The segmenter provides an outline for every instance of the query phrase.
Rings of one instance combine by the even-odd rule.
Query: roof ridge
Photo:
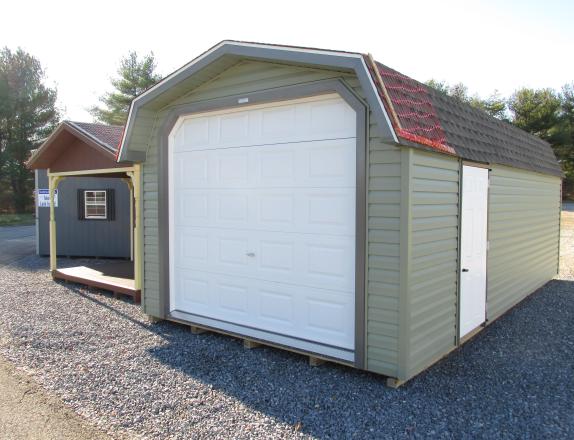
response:
[[[121,128],[125,127],[122,125],[108,124],[96,122],[73,121],[68,119],[67,119],[62,122],[68,122],[74,124],[84,124],[95,125],[103,127]]]

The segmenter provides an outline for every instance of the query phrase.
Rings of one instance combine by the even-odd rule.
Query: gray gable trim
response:
[[[137,118],[138,110],[170,88],[204,68],[217,59],[229,55],[264,61],[276,61],[297,63],[320,68],[330,68],[350,70],[355,73],[360,83],[375,120],[380,128],[382,137],[391,143],[398,143],[398,139],[392,127],[391,123],[366,64],[362,54],[320,50],[229,41],[223,41],[208,51],[176,71],[132,101],[124,136],[121,143],[118,161],[129,160],[141,160],[142,154],[137,158],[128,152],[126,146],[132,134],[133,121]]]

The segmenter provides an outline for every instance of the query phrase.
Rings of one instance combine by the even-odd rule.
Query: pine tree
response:
[[[59,112],[56,106],[57,91],[44,85],[45,75],[39,60],[19,48],[14,52],[7,48],[0,50],[0,184],[4,190],[11,188],[12,209],[21,214],[31,206],[33,190],[33,173],[27,169],[25,163],[29,157],[31,150],[38,147],[43,139],[55,128],[59,120]]]
[[[90,112],[95,119],[100,122],[112,125],[124,125],[127,119],[130,105],[132,100],[160,80],[161,76],[155,73],[156,65],[155,59],[153,53],[149,53],[140,60],[136,52],[132,51],[120,61],[120,66],[117,72],[119,77],[111,79],[112,86],[115,88],[115,92],[110,92],[101,97],[100,102],[105,105],[101,107],[96,106],[91,108]]]

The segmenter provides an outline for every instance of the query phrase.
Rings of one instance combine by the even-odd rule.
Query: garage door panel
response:
[[[239,191],[229,190],[182,190],[174,206],[175,226],[225,228],[238,228],[251,230],[306,233],[312,234],[316,233],[334,235],[355,235],[355,190],[350,188],[332,190],[314,189],[252,189]]]
[[[210,174],[214,174],[210,168],[210,158],[208,152],[196,152],[192,154],[179,154],[175,155],[174,166],[174,178],[176,187],[182,189],[188,188],[209,187],[210,184],[209,179]]]
[[[240,225],[245,225],[249,224],[249,199],[253,198],[251,194],[244,192],[232,191],[234,192],[220,192],[215,197],[211,196],[210,198],[215,201],[215,216],[213,225],[216,225],[224,227],[228,226],[236,227]]]
[[[182,191],[180,196],[176,202],[177,205],[174,210],[177,216],[176,225],[186,224],[199,225],[209,224],[210,220],[210,198],[208,193],[196,191]]]
[[[198,117],[190,120],[186,122],[178,133],[179,138],[176,141],[178,151],[190,151],[208,143],[210,138],[209,131],[209,117]]]
[[[246,279],[237,279],[223,280],[219,277],[219,281],[215,282],[215,293],[218,299],[219,307],[228,319],[231,318],[235,320],[240,319],[247,321],[249,320],[249,288],[250,282]]]
[[[282,241],[278,239],[269,240],[261,239],[259,245],[259,264],[262,270],[282,271],[287,273],[292,272],[296,269],[294,265],[296,251],[294,243],[290,240],[284,240]]]
[[[243,110],[237,109],[223,113],[216,112],[200,115],[191,115],[183,119],[175,128],[173,135],[175,152],[232,148],[275,143],[287,143],[316,140],[355,137],[355,117],[354,110],[340,98],[334,97],[320,102],[312,101],[293,104],[274,103],[266,108],[249,109]]]
[[[334,95],[191,116],[178,123],[171,135],[170,188],[171,309],[266,332],[270,335],[282,335],[348,350],[354,348],[356,164],[355,112],[341,99]]]
[[[295,327],[295,318],[296,314],[295,310],[301,310],[295,303],[295,299],[289,290],[280,287],[266,286],[259,289],[259,304],[258,314],[262,322],[266,322],[270,325],[274,327],[278,325],[282,329],[292,331]]]
[[[316,334],[320,334],[322,339],[328,341],[336,341],[343,340],[347,341],[346,349],[352,347],[353,337],[354,331],[353,296],[350,294],[346,296],[341,295],[337,296],[333,295],[329,292],[324,292],[316,291],[307,300],[307,314],[305,326],[308,332],[312,332]]]
[[[325,288],[344,291],[353,291],[355,278],[354,255],[354,237],[338,236],[317,236],[305,234],[250,231],[246,230],[225,230],[210,228],[182,228],[180,234],[182,238],[178,243],[178,261],[174,264],[179,271],[191,271],[196,270],[247,277],[258,280],[275,281],[305,287]]]
[[[213,307],[210,307],[210,300],[213,290],[208,277],[201,273],[188,274],[179,274],[179,275],[175,283],[179,293],[176,306],[182,310],[193,310],[197,313],[207,313]]]
[[[290,231],[295,228],[301,231],[301,227],[297,228],[296,219],[296,214],[297,200],[300,204],[300,198],[296,199],[295,195],[290,191],[278,191],[272,192],[264,191],[260,191],[252,197],[258,202],[258,206],[254,207],[256,209],[254,222],[252,224],[254,228],[261,230],[268,230],[270,229],[284,231]]]
[[[266,145],[205,151],[197,151],[178,153],[174,155],[175,171],[175,182],[178,188],[187,189],[237,189],[266,187],[289,188],[321,188],[350,188],[355,186],[355,138],[305,142],[293,144]]]
[[[352,292],[341,292],[310,288],[303,289],[274,282],[263,281],[253,285],[252,279],[218,274],[198,272],[197,281],[191,282],[186,280],[178,285],[182,290],[174,302],[175,310],[187,311],[206,317],[239,324],[309,340],[318,340],[325,344],[352,349],[354,342],[354,296]],[[210,288],[210,302],[206,304],[205,290]]]

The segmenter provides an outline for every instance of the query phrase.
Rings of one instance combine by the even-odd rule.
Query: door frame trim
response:
[[[230,108],[248,107],[257,104],[302,98],[337,92],[344,101],[356,111],[356,168],[355,245],[355,335],[354,366],[363,369],[365,364],[365,313],[366,281],[367,211],[366,195],[367,181],[367,106],[343,80],[331,79],[230,96],[175,106],[170,110],[159,129],[158,186],[160,196],[158,202],[158,229],[160,308],[163,314],[162,318],[169,318],[170,314],[169,235],[169,177],[168,173],[169,155],[169,135],[179,118],[186,115]]]
[[[488,164],[478,163],[463,160],[459,160],[459,207],[458,211],[459,215],[458,224],[458,256],[457,297],[456,311],[457,311],[455,344],[457,347],[468,340],[467,336],[474,333],[478,328],[486,326],[488,321],[488,279],[489,229],[490,207],[490,179],[491,169]],[[488,179],[487,190],[487,207],[486,224],[487,228],[486,237],[486,266],[485,303],[485,321],[473,330],[461,337],[460,330],[462,285],[461,286],[462,266],[462,213],[464,166],[483,169],[487,170]]]

